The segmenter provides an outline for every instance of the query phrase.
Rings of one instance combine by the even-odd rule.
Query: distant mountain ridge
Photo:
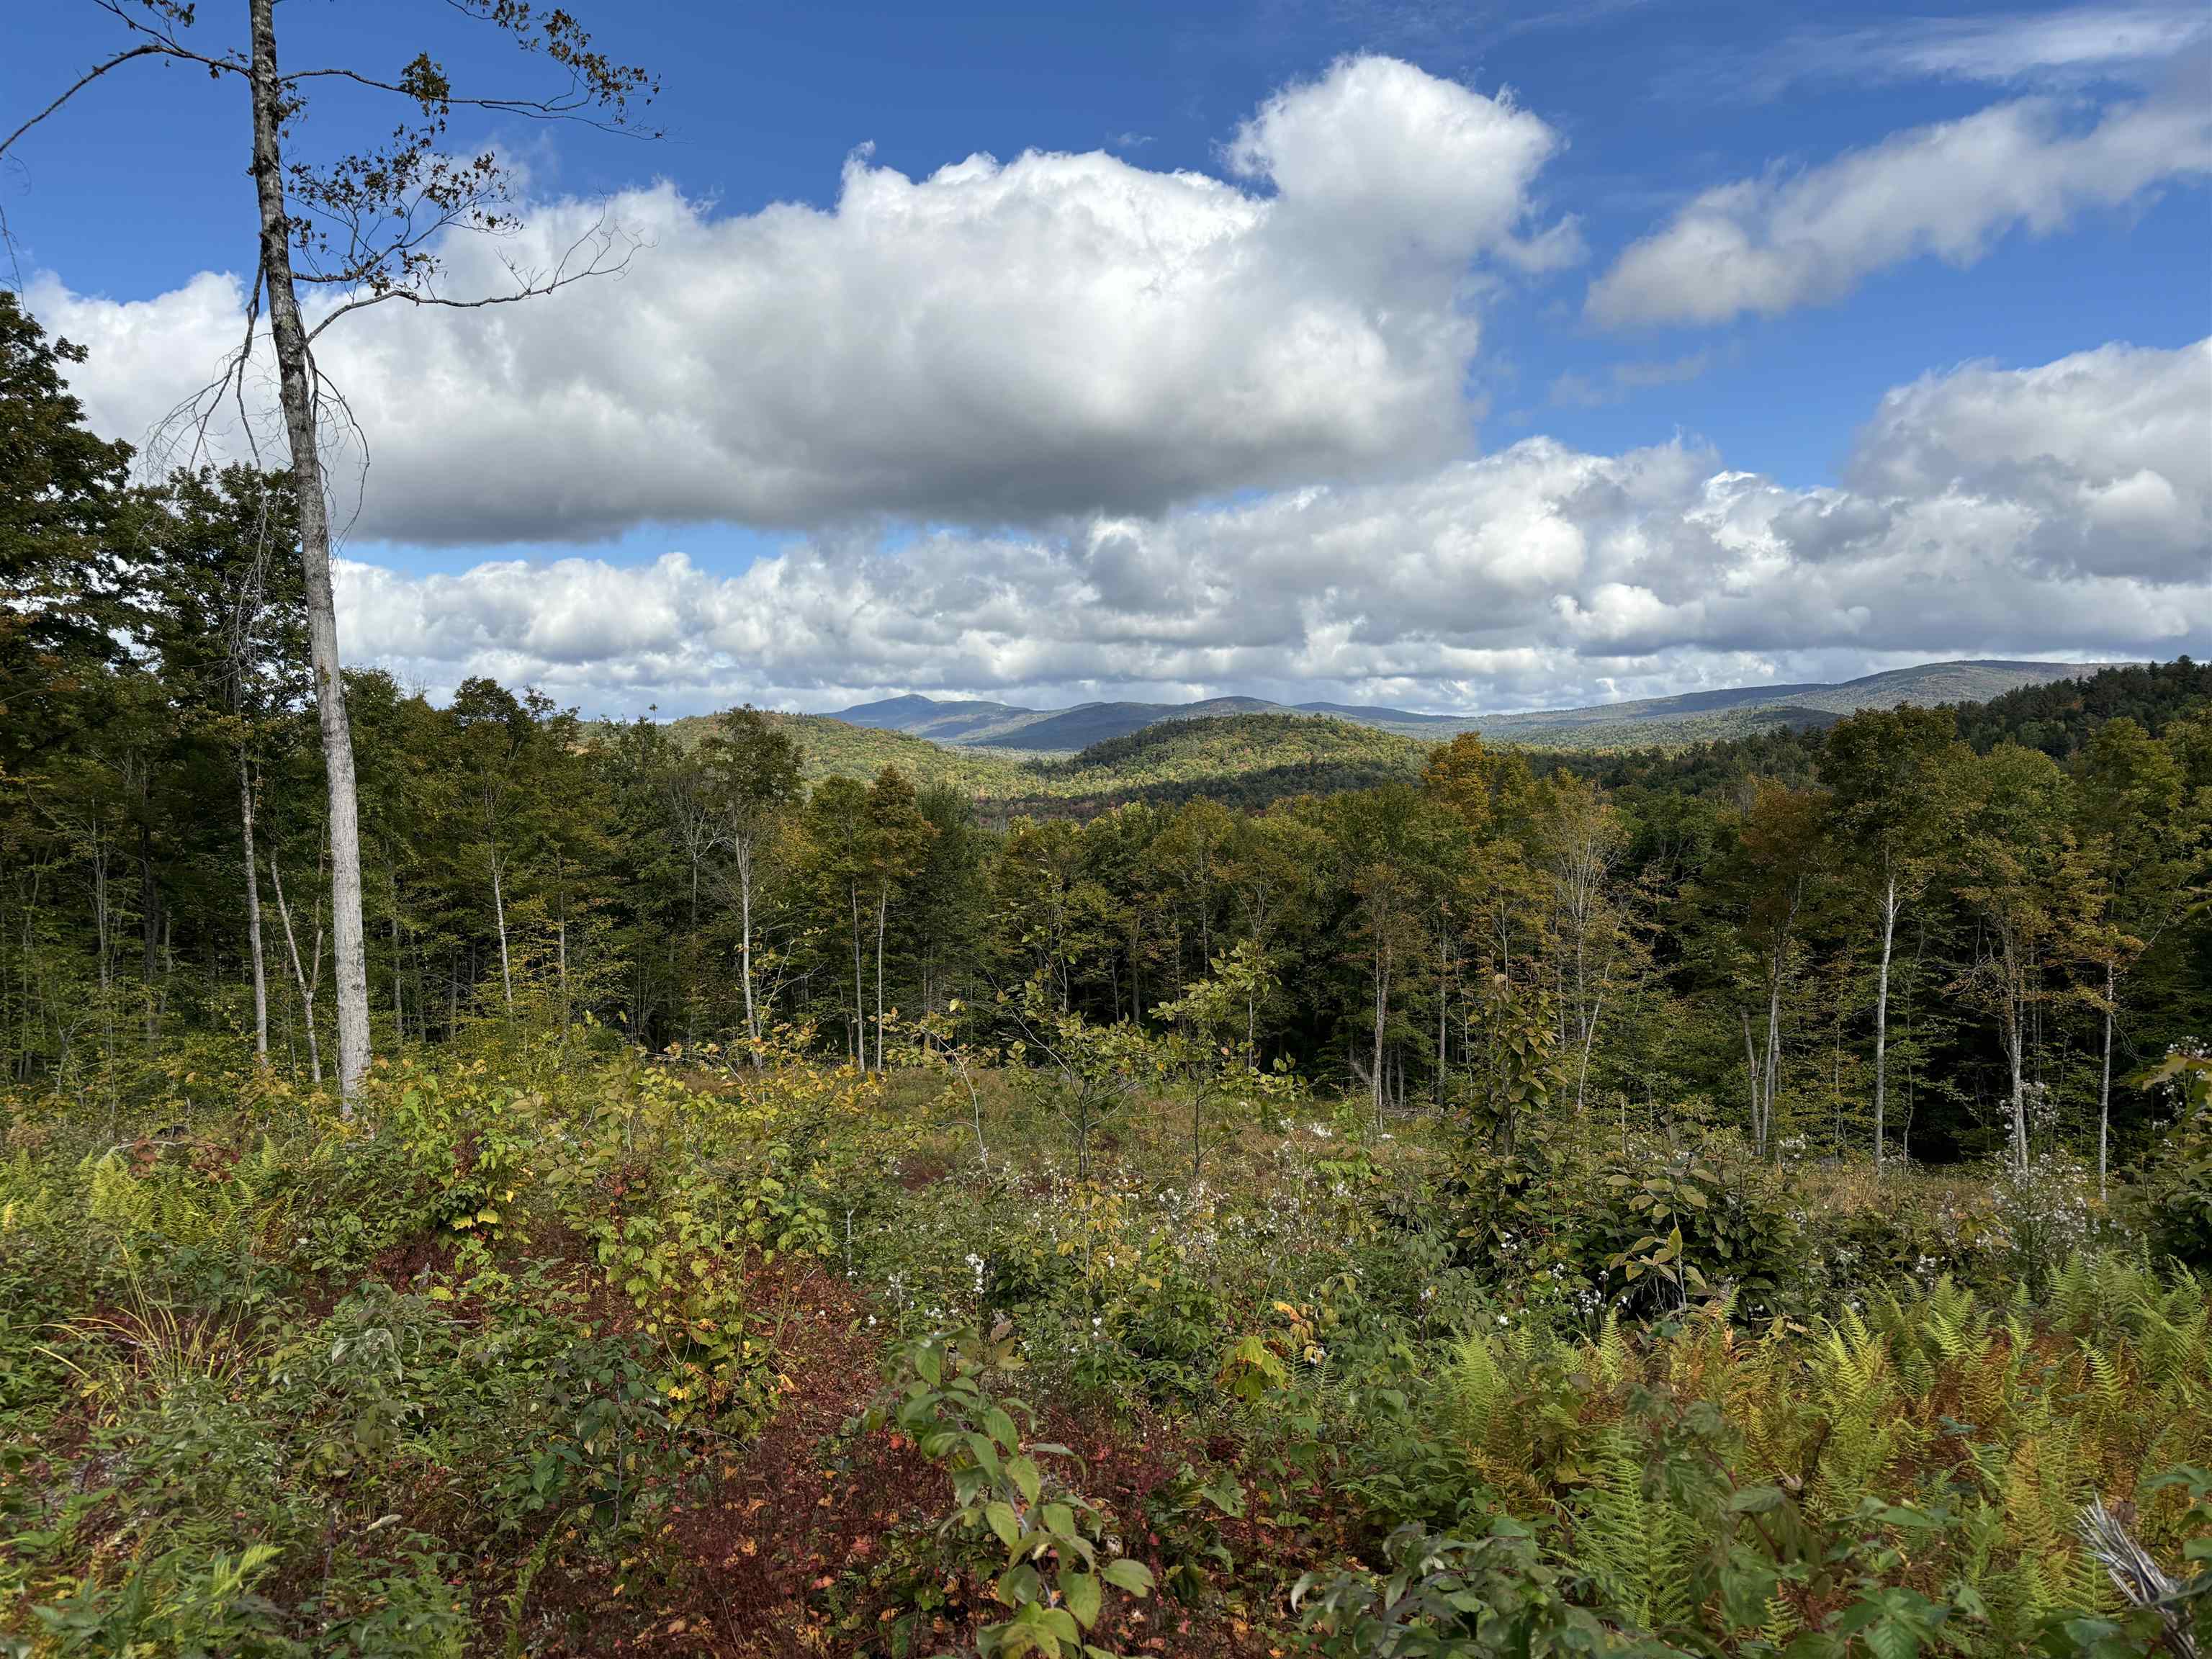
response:
[[[1250,697],[1220,697],[1180,704],[1098,701],[1063,709],[1041,710],[988,701],[941,701],[914,694],[854,706],[825,716],[854,726],[907,734],[950,746],[1067,754],[1167,721],[1248,714],[1297,714],[1341,720],[1398,734],[1439,741],[1465,730],[1530,745],[1595,746],[1608,743],[1691,741],[1778,727],[1826,725],[1859,708],[1979,702],[2015,689],[2089,675],[2110,665],[1972,659],[1927,664],[1837,684],[1767,684],[1691,692],[1668,697],[1559,709],[1468,715],[1425,713],[1386,707],[1315,702],[1291,706]]]

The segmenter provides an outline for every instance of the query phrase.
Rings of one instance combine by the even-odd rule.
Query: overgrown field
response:
[[[559,1066],[505,1045],[378,1069],[356,1111],[252,1073],[178,1071],[158,1099],[13,1098],[0,1176],[0,1644],[26,1654],[524,1653],[1328,1655],[2134,1653],[2205,1625],[2212,1535],[2212,1318],[2201,1273],[2212,1237],[2212,1156],[2199,1115],[2106,1205],[2061,1153],[2019,1178],[1758,1162],[1692,1110],[1579,1115],[1534,1090],[1510,1118],[1465,1108],[1389,1121],[1276,1085],[1208,1095],[1097,1044],[1053,1066],[981,1071],[933,1044],[884,1079],[773,1054],[767,1065],[609,1053]],[[2170,1614],[2132,1610],[2081,1529],[2099,1500],[2115,1529],[2182,1587]]]

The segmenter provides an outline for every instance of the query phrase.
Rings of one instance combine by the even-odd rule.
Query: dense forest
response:
[[[744,709],[684,726],[588,722],[530,690],[471,680],[441,707],[371,671],[350,677],[375,1049],[392,1055],[489,1021],[665,1046],[762,1040],[779,1026],[879,1068],[901,1028],[961,1006],[963,1038],[997,1045],[1019,1035],[1005,1007],[1039,984],[1061,1012],[1150,1029],[1164,1007],[1231,969],[1244,978],[1247,1058],[1366,1093],[1377,1110],[1450,1103],[1492,1068],[1500,1030],[1534,1024],[1571,1059],[1577,1106],[1651,1115],[1686,1103],[1773,1146],[1952,1160],[2049,1133],[2114,1131],[2123,1152],[2140,1145],[2148,1109],[2113,1081],[2212,1027],[2212,936],[2194,908],[2212,763],[2212,671],[2181,659],[1948,710],[1898,709],[1679,751],[1564,757],[1489,748],[1471,733],[1435,749],[1333,720],[1252,714],[1168,723],[1024,770],[1034,799],[979,805],[956,774],[918,783],[895,759],[917,740],[854,732],[894,757],[871,777],[810,761],[810,723]],[[251,1050],[318,1080],[334,1044],[321,775],[285,477],[229,469],[128,487],[126,453],[85,434],[34,325],[11,313],[11,424],[44,455],[11,471],[10,568],[29,600],[13,608],[4,721],[7,917],[0,931],[0,1011],[11,1075],[57,1086],[191,1047]]]
[[[1903,708],[1683,749],[1557,754],[1273,714],[1174,722],[1048,763],[977,757],[746,708],[683,723],[592,721],[529,689],[471,679],[440,703],[372,670],[348,673],[374,1068],[342,1097],[328,792],[289,478],[234,466],[144,479],[66,391],[70,349],[0,298],[0,1012],[8,1122],[0,1214],[0,1645],[21,1654],[581,1652],[1436,1655],[2185,1651],[2212,1589],[2212,1165],[2201,1041],[2212,1029],[2212,670],[2185,658],[1947,708]]]

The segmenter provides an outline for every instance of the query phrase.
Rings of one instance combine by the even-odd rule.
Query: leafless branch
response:
[[[310,352],[308,364],[316,406],[319,432],[337,428],[347,433],[350,443],[358,448],[361,461],[355,471],[356,498],[343,523],[337,526],[331,538],[334,548],[343,544],[364,508],[368,476],[371,462],[370,447],[365,431],[342,392],[322,375],[319,364]],[[326,465],[320,469],[326,481],[333,470]],[[335,411],[327,428],[323,422]]]
[[[471,108],[546,122],[574,122],[606,132],[642,139],[658,138],[661,133],[623,118],[602,118],[580,113],[596,101],[581,77],[571,75],[569,89],[550,98],[446,96],[441,101],[453,107]],[[367,88],[404,96],[414,97],[413,91],[404,85],[338,66],[287,72],[279,78],[284,85],[310,79],[334,79],[349,82]]]
[[[0,139],[0,155],[4,155],[19,138],[65,106],[76,94],[95,80],[127,62],[150,56],[186,55],[161,44],[149,42],[128,49],[94,66],[40,111],[23,122],[3,139]]]
[[[149,462],[158,470],[170,464],[197,470],[210,460],[210,435],[216,414],[228,397],[235,403],[240,430],[255,467],[262,466],[260,445],[245,397],[245,386],[259,318],[261,277],[257,266],[255,284],[248,298],[243,337],[239,346],[225,354],[217,374],[172,408],[153,428],[145,445]]]
[[[147,57],[169,58],[201,64],[214,73],[237,72],[238,65],[206,58],[182,46],[173,35],[128,14],[115,0],[94,0],[94,3],[120,21],[131,32],[147,36],[147,40],[94,65],[46,106],[21,123],[0,143],[0,158],[21,167],[21,158],[9,154],[15,143],[69,103],[81,90],[123,64]],[[14,287],[18,292],[23,287],[21,270],[15,260],[15,246],[4,210],[0,209],[0,246],[8,252]]]
[[[501,261],[517,284],[513,292],[459,300],[428,290],[394,287],[360,295],[341,304],[316,325],[308,336],[310,344],[341,317],[389,301],[400,301],[419,307],[469,310],[507,304],[539,296],[593,277],[622,276],[645,240],[609,227],[609,215],[604,210],[592,228],[576,239],[550,270],[531,270],[511,259]],[[589,257],[580,267],[576,263],[579,254],[589,249]],[[619,257],[611,257],[619,243]]]

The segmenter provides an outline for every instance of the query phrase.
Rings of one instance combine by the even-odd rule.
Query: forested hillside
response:
[[[855,726],[926,738],[949,744],[1048,754],[1076,751],[1176,721],[1251,714],[1281,716],[1320,715],[1432,743],[1468,730],[1525,746],[1580,750],[1715,741],[1739,734],[1826,726],[1835,718],[1865,709],[1978,702],[2011,690],[2094,673],[2103,665],[1993,660],[1930,663],[1843,683],[1745,686],[1588,707],[1476,714],[1425,714],[1380,706],[1310,702],[1291,707],[1251,697],[1221,697],[1178,704],[1123,702],[1091,702],[1060,710],[1040,710],[987,702],[943,702],[909,695],[839,710],[831,718]]]
[[[750,708],[677,725],[600,723],[480,678],[436,702],[374,671],[349,674],[374,1067],[347,1098],[332,1083],[335,899],[289,480],[238,467],[139,483],[61,385],[59,349],[0,294],[0,1644],[21,1654],[924,1654],[1864,1656],[2174,1653],[2212,1599],[2212,1103],[2202,1041],[2212,1029],[2212,684],[2187,659],[1950,709],[1895,708],[1689,749],[1566,756],[1270,714],[1176,722],[1042,763]]]
[[[2016,1141],[2033,1103],[2075,1128],[2100,1120],[2122,1074],[2212,1027],[2200,876],[2208,670],[2185,659],[1938,711],[1905,710],[1681,750],[1552,758],[1458,738],[1438,750],[1325,717],[1245,716],[1165,724],[1060,761],[1020,764],[818,719],[737,713],[715,720],[593,727],[527,690],[472,680],[441,708],[370,672],[354,678],[374,1013],[392,1047],[447,1041],[482,1019],[603,1023],[653,1046],[789,1024],[855,1058],[885,1046],[890,1012],[977,1011],[1034,978],[1086,1017],[1144,1022],[1239,947],[1266,982],[1247,1010],[1255,1052],[1389,1103],[1447,1100],[1478,1072],[1501,982],[1573,1057],[1578,1101],[1700,1099],[1767,1140],[1863,1148],[1879,1109],[1899,1145],[1949,1158]],[[9,1070],[25,1084],[168,1060],[175,1043],[252,1043],[316,1076],[328,1047],[319,780],[282,475],[204,473],[128,488],[122,450],[85,436],[27,320],[15,320],[12,409],[40,466],[12,491],[5,757],[12,920],[0,935]],[[1873,1075],[1886,960],[1888,1093],[1878,1109]],[[2116,1132],[2125,1148],[2148,1127],[2142,1105],[2120,1090]]]
[[[1022,791],[1030,776],[1019,758],[984,750],[950,746],[902,732],[856,726],[831,717],[766,711],[763,719],[789,737],[799,756],[802,776],[809,784],[830,776],[868,781],[888,767],[897,769],[921,785],[943,783],[978,799],[995,799]],[[660,728],[677,746],[690,751],[710,741],[719,728],[714,717],[696,716],[678,719]],[[592,734],[594,741],[619,744],[623,739],[619,727],[604,726]]]

